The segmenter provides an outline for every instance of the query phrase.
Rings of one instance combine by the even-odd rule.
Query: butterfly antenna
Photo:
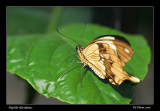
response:
[[[73,39],[70,38],[63,34],[56,28],[57,33],[61,34],[62,36],[67,38],[73,41],[79,45],[79,43]]]

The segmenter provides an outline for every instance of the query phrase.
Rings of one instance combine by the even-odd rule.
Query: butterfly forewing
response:
[[[103,79],[108,78],[111,83],[115,85],[120,85],[123,81],[127,79],[131,81],[136,83],[139,82],[139,79],[135,77],[128,75],[123,69],[124,66],[127,61],[132,58],[133,53],[132,49],[129,44],[128,42],[124,42],[120,40],[119,40],[113,36],[101,36],[94,40],[85,47],[82,51],[78,50],[79,52],[80,58],[84,65],[89,65],[89,66],[95,73],[97,75],[101,78]]]
[[[133,51],[131,47],[127,44],[124,42],[117,40],[112,42],[114,43],[112,44],[115,44],[117,48],[117,53],[119,57],[120,61],[122,64],[123,67],[127,61],[130,60],[133,55]]]

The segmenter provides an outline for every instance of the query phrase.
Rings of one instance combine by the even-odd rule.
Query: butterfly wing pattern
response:
[[[84,48],[80,47],[79,48],[78,52],[80,56],[81,62],[84,63],[84,66],[87,65],[94,71],[96,75],[103,79],[108,78],[111,83],[118,86],[125,80],[129,80],[135,83],[137,83],[141,81],[136,77],[130,75],[126,73],[123,69],[123,68],[128,60],[130,60],[133,54],[132,48],[130,46],[129,42],[123,38],[124,40],[124,41],[118,39],[116,38],[121,38],[123,37],[118,36],[108,35],[103,35],[105,36],[101,36],[95,39]]]

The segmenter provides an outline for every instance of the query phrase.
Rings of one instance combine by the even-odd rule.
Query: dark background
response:
[[[154,104],[154,84],[153,61],[153,17],[154,7],[7,7],[7,36],[12,36],[30,34],[43,33],[47,33],[56,27],[60,27],[72,23],[94,23],[102,25],[116,29],[126,33],[133,34],[140,34],[144,36],[148,42],[149,47],[150,46],[152,54],[151,55],[151,61],[148,67],[148,73],[144,80],[139,84],[135,88],[135,97],[131,103],[132,104]],[[38,93],[24,80],[15,75],[7,73],[6,78],[7,76],[7,84],[6,88],[7,94],[6,100],[7,104],[64,104],[68,104],[53,98],[46,98]],[[49,25],[54,23],[54,27],[51,26]]]

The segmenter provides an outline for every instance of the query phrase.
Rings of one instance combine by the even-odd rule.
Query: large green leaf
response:
[[[71,40],[59,34],[55,31],[53,34],[47,35],[30,35],[22,37],[7,37],[7,71],[11,72],[12,74],[16,74],[29,82],[38,92],[47,97],[51,97],[56,98],[62,101],[74,104],[129,104],[133,97],[133,87],[136,85],[129,81],[125,81],[119,86],[115,86],[111,84],[107,79],[103,80],[96,76],[92,70],[88,67],[84,68],[83,71],[82,87],[80,83],[81,74],[81,70],[82,64],[75,62],[74,61],[70,68],[70,65],[73,60],[81,61],[74,55],[70,56],[75,50],[77,44]],[[103,35],[120,35],[124,37],[129,40],[134,51],[134,54],[132,58],[126,65],[123,69],[128,73],[137,77],[142,81],[146,75],[148,70],[148,65],[150,61],[150,49],[147,44],[143,36],[139,35],[131,35],[127,34],[105,27],[93,24],[87,24],[86,26],[83,24],[72,24],[59,29],[61,33],[75,40],[83,46],[87,45],[90,42],[96,37]],[[69,69],[66,75],[65,73],[69,67]]]

